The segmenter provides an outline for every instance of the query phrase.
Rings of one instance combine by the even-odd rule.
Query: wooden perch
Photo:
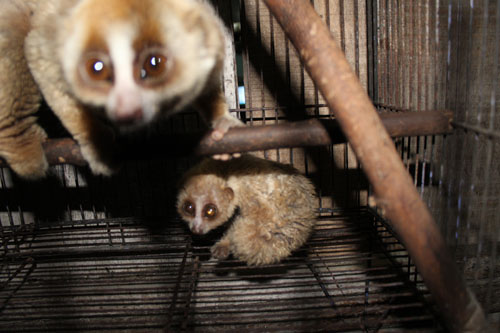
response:
[[[343,143],[347,141],[341,130],[337,120],[325,120],[311,119],[309,120],[273,125],[231,129],[220,142],[215,142],[207,136],[199,144],[194,153],[201,155],[209,155],[223,153],[243,152],[279,148],[314,146]],[[429,111],[427,112],[411,112],[389,113],[380,114],[380,118],[390,135],[394,137],[441,134],[451,133],[452,112],[448,111]]]
[[[306,69],[326,100],[358,158],[363,166],[363,170],[373,187],[377,206],[383,210],[389,222],[404,243],[439,308],[445,323],[451,332],[480,332],[486,328],[486,321],[481,307],[463,279],[432,216],[413,185],[412,181],[396,151],[395,147],[377,114],[375,109],[344,56],[343,52],[333,39],[329,30],[308,1],[276,0],[264,0],[272,13],[296,48]]]
[[[164,135],[153,138],[149,137],[147,141],[141,140],[126,140],[119,145],[124,147],[120,155],[124,159],[147,159],[152,157],[181,156],[190,154],[207,155],[226,153],[244,152],[269,149],[327,145],[347,142],[336,120],[324,120],[310,119],[310,120],[272,125],[236,128],[230,129],[221,141],[216,142],[210,138],[210,133],[202,132],[178,135]],[[446,134],[451,132],[452,113],[448,111],[427,111],[423,112],[407,112],[385,113],[379,115],[389,134],[393,137]],[[63,139],[51,139],[43,144],[48,162],[52,165],[67,163],[82,166],[86,165],[77,144],[73,139],[67,138]],[[0,166],[5,166],[4,162],[0,160]]]

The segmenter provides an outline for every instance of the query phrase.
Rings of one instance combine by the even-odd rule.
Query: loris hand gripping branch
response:
[[[111,175],[115,167],[113,160],[114,134],[117,129],[134,129],[181,110],[190,104],[196,107],[215,130],[212,137],[219,140],[230,127],[242,125],[239,121],[230,115],[221,88],[220,81],[224,55],[224,42],[222,25],[211,8],[204,4],[191,0],[0,0],[0,136],[0,154],[17,174],[26,178],[38,178],[44,176],[48,167],[41,144],[46,137],[44,130],[37,125],[35,115],[42,94],[56,115],[79,144],[84,157],[95,174]]]

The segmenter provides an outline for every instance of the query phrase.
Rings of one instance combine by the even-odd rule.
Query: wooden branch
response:
[[[125,147],[121,153],[122,159],[146,159],[154,157],[181,156],[190,154],[207,155],[226,153],[244,152],[269,149],[328,145],[347,142],[336,120],[324,120],[310,119],[310,120],[272,125],[237,128],[230,129],[221,141],[216,142],[210,138],[210,133],[201,132],[181,135],[164,135],[144,140],[124,140],[120,146]],[[393,137],[446,134],[451,132],[452,113],[448,111],[427,111],[423,112],[408,112],[384,113],[379,115],[389,134]],[[51,139],[44,143],[44,148],[49,164],[53,165],[66,163],[82,166],[86,165],[77,144],[73,139],[66,138],[64,139]],[[0,166],[5,166],[4,162],[0,160]]]
[[[440,309],[442,315],[449,330],[454,332],[479,331],[487,325],[482,309],[460,274],[435,222],[426,206],[421,199],[402,163],[390,138],[369,98],[345,58],[343,53],[332,37],[329,30],[308,1],[278,0],[264,0],[272,13],[296,48],[306,69],[326,100],[362,165],[363,169],[374,189],[376,205],[383,210],[384,214],[405,245]]]
[[[201,141],[195,151],[198,155],[209,155],[223,153],[243,152],[279,148],[317,146],[347,142],[336,120],[324,120],[310,119],[310,120],[276,125],[231,129],[219,143],[207,138]],[[451,133],[452,128],[450,124],[452,119],[452,113],[448,111],[430,111],[428,112],[408,112],[379,114],[383,123],[389,133],[392,137],[428,135]]]

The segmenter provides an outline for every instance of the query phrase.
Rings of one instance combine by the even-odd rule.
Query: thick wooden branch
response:
[[[159,136],[145,140],[126,140],[120,145],[124,148],[120,155],[124,160],[131,159],[146,159],[154,157],[181,156],[190,154],[209,155],[224,153],[246,152],[266,149],[317,146],[347,142],[336,120],[323,120],[311,119],[305,121],[253,127],[234,128],[229,131],[221,141],[216,142],[210,138],[210,133],[195,133],[179,135],[167,135]],[[393,137],[446,134],[451,132],[452,113],[448,111],[441,111],[382,113],[380,117],[389,134]],[[69,138],[48,140],[44,145],[45,151],[49,164],[53,165],[66,163],[82,166],[86,164],[75,141]],[[5,165],[0,159],[0,166]]]
[[[374,189],[376,205],[383,210],[386,217],[405,245],[438,305],[448,329],[453,332],[480,331],[485,327],[486,321],[481,307],[465,283],[453,259],[435,222],[426,206],[422,201],[402,163],[390,138],[369,98],[356,77],[340,48],[333,39],[329,30],[314,10],[309,1],[279,0],[264,0],[272,13],[296,48],[306,69],[326,100],[363,167],[363,169]]]
[[[231,129],[220,142],[215,142],[207,137],[203,139],[195,150],[196,154],[205,155],[252,151],[279,148],[317,146],[347,142],[337,120],[323,120],[312,119],[304,121],[265,126]],[[427,111],[425,112],[409,112],[387,113],[379,115],[389,134],[394,137],[443,134],[451,133],[452,112],[448,111]]]

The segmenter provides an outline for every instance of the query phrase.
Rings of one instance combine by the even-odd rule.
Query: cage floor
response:
[[[233,259],[217,263],[209,258],[210,239],[194,239],[179,220],[170,218],[130,219],[107,219],[38,226],[29,225],[2,229],[2,263],[0,275],[0,331],[195,331],[206,332],[287,331],[360,331],[441,330],[428,302],[428,296],[403,248],[377,219],[367,211],[357,211],[321,219],[308,244],[282,263],[261,268],[251,268]]]

